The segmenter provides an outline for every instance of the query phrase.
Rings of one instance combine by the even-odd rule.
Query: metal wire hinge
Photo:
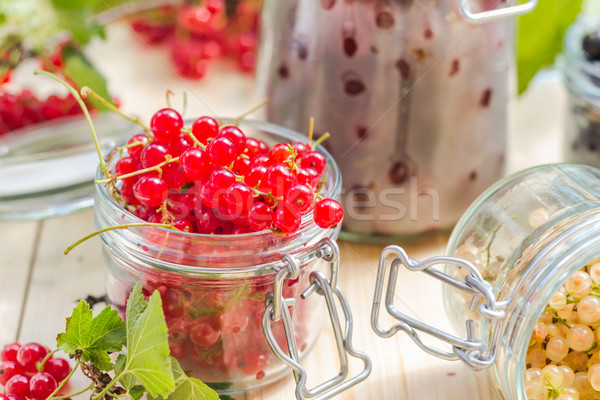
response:
[[[468,22],[475,24],[507,17],[522,15],[531,12],[537,6],[538,0],[529,0],[525,3],[481,12],[473,12],[469,4],[473,0],[461,0],[459,7],[460,12],[465,17]]]
[[[371,371],[371,359],[364,353],[353,348],[352,342],[353,322],[352,315],[347,301],[343,292],[337,285],[337,276],[339,264],[339,250],[334,240],[324,239],[315,246],[315,256],[330,263],[330,276],[328,280],[321,272],[313,271],[310,275],[310,285],[300,296],[305,299],[315,292],[324,297],[332,324],[340,363],[340,370],[338,375],[311,389],[306,388],[307,372],[301,364],[289,309],[296,301],[292,298],[283,298],[282,293],[283,284],[286,279],[296,279],[300,272],[300,263],[297,258],[287,255],[283,257],[285,267],[279,270],[275,279],[273,292],[266,298],[266,308],[263,317],[263,331],[269,345],[276,356],[284,363],[292,368],[296,382],[295,396],[299,400],[311,399],[320,400],[329,399],[347,389],[366,379]],[[272,322],[282,320],[289,354],[282,350],[274,337],[272,329]],[[349,369],[348,355],[363,361],[363,371],[348,379]],[[335,301],[336,296],[340,304],[346,321],[344,331],[342,328],[338,311]]]
[[[466,365],[475,370],[479,370],[491,366],[495,361],[497,337],[499,329],[495,329],[497,324],[505,317],[505,309],[508,303],[496,301],[492,286],[484,280],[479,271],[469,262],[460,258],[442,256],[430,258],[420,262],[408,257],[404,250],[398,246],[388,246],[383,251],[380,258],[371,317],[371,325],[376,334],[385,338],[390,337],[401,330],[407,333],[418,346],[428,353],[447,360],[462,360]],[[477,310],[482,317],[487,320],[491,328],[492,334],[488,344],[476,337],[473,320],[466,320],[467,338],[461,338],[448,333],[410,317],[396,309],[394,302],[398,271],[401,265],[414,272],[424,272],[433,277],[460,290],[467,292],[474,296],[470,306],[471,311]],[[391,256],[395,256],[391,263],[385,300],[385,305],[388,312],[392,317],[399,321],[388,329],[383,329],[379,323],[379,318],[384,284],[388,261]],[[437,264],[442,264],[465,268],[468,273],[463,282],[432,267]],[[427,334],[451,345],[452,351],[445,351],[424,343],[419,332]]]

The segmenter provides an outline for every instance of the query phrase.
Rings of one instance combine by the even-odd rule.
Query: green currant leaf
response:
[[[157,291],[152,294],[148,302],[145,301],[139,281],[135,286],[128,299],[126,324],[127,328],[127,359],[120,375],[125,378],[128,374],[133,375],[146,389],[151,396],[168,396],[175,388],[175,384],[171,364],[170,352],[168,344],[168,329],[164,317],[160,295]]]
[[[135,385],[132,389],[128,391],[128,395],[134,400],[138,400],[141,399],[144,394],[146,390],[142,385]]]
[[[88,86],[105,99],[110,101],[111,97],[108,91],[106,80],[93,66],[81,51],[72,46],[67,46],[64,50],[63,54],[64,58],[64,74],[72,81],[76,83],[78,87]],[[98,110],[107,110],[102,104],[92,97],[88,97],[88,101]]]
[[[519,93],[524,92],[530,81],[540,69],[554,63],[556,55],[560,53],[562,49],[563,37],[568,27],[575,19],[581,8],[583,0],[553,0],[551,1],[539,1],[534,11],[518,18],[517,56],[518,88]]]
[[[171,357],[173,375],[174,375],[176,387],[174,391],[167,397],[157,396],[159,397],[149,397],[150,400],[219,400],[218,394],[208,386],[196,378],[190,377],[183,370],[179,363],[175,358]]]
[[[58,347],[67,354],[74,355],[79,349],[82,353],[81,360],[85,362],[91,361],[100,369],[106,371],[112,369],[112,364],[107,352],[121,351],[126,339],[125,328],[125,323],[114,309],[107,307],[98,315],[94,318],[92,311],[87,303],[82,300],[73,310],[72,316],[67,319],[65,332],[58,335],[57,340]]]

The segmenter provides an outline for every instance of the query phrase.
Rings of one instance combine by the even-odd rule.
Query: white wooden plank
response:
[[[17,338],[27,284],[35,254],[40,226],[40,222],[0,222],[0,345],[15,341]]]

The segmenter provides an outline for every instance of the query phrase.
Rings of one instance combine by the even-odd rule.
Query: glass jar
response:
[[[314,222],[311,213],[303,217],[301,228],[294,234],[282,236],[266,231],[233,235],[215,235],[195,234],[145,226],[111,230],[101,234],[108,267],[107,295],[110,301],[123,315],[128,295],[136,282],[141,281],[145,293],[160,292],[168,328],[171,352],[181,363],[184,369],[223,394],[239,393],[266,385],[282,377],[292,367],[298,380],[301,394],[305,389],[306,372],[303,379],[296,368],[315,342],[323,320],[318,296],[310,293],[339,296],[337,284],[338,249],[335,241],[340,229],[321,230]],[[123,209],[109,192],[107,185],[96,185],[96,201],[95,216],[98,229],[143,221]],[[269,145],[301,139],[297,133],[272,124],[247,121],[242,121],[239,125],[247,135],[263,140]],[[331,156],[323,151],[328,162],[327,177],[322,192],[324,197],[338,198],[341,185],[340,173]],[[341,390],[365,379],[370,370],[370,360],[360,352],[366,366],[361,375],[347,380],[342,388],[337,387],[348,375],[347,367],[343,378],[318,390]],[[351,338],[340,350],[353,356]],[[342,301],[346,318],[352,321],[346,303]],[[329,265],[329,279],[319,272]],[[117,162],[116,157],[109,160],[109,168]],[[341,334],[340,321],[333,319]],[[102,180],[102,173],[98,171],[98,178]],[[174,204],[175,209],[184,204]]]
[[[535,5],[531,1],[520,6],[491,10],[498,2],[463,0],[412,1],[364,0],[298,0],[288,1],[266,0],[263,4],[259,63],[259,85],[270,100],[266,107],[266,119],[305,132],[310,118],[314,116],[316,133],[331,132],[331,137],[323,144],[334,156],[344,176],[342,203],[346,212],[344,229],[372,240],[374,235],[412,235],[451,227],[477,195],[502,176],[505,158],[505,143],[507,124],[507,105],[513,91],[513,19],[487,20],[529,10]]]
[[[489,369],[495,385],[504,400],[526,400],[524,380],[527,352],[533,329],[552,296],[572,274],[599,256],[600,247],[600,170],[580,165],[556,164],[535,167],[512,176],[496,184],[475,201],[458,223],[451,236],[445,257],[435,257],[420,262],[409,258],[399,246],[389,246],[382,255],[378,276],[372,313],[372,327],[380,336],[389,337],[399,330],[407,331],[418,345],[428,352],[448,360],[461,360],[474,370]],[[396,278],[400,264],[413,271],[422,271],[446,283],[444,290],[445,310],[459,336],[451,335],[404,315],[393,304]],[[382,328],[379,322],[380,302],[386,279],[387,283],[385,305],[390,314],[401,322],[387,329]],[[432,347],[421,340],[428,334],[452,345],[452,352]],[[385,276],[391,255],[393,257],[389,277]],[[435,269],[433,265],[445,265],[445,272]]]
[[[600,24],[597,18],[588,18],[579,20],[569,28],[565,37],[563,55],[560,62],[564,83],[568,93],[565,134],[563,146],[564,161],[582,163],[600,167],[600,62],[591,62],[586,59],[582,46],[584,37],[600,29]]]

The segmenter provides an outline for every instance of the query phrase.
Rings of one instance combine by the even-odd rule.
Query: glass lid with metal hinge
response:
[[[552,164],[532,168],[509,177],[492,186],[472,204],[453,231],[446,255],[419,261],[412,259],[399,246],[388,246],[381,256],[371,317],[371,326],[379,336],[389,337],[400,331],[406,332],[424,351],[447,360],[460,360],[474,370],[488,370],[500,395],[507,400],[559,399],[563,400],[599,398],[600,390],[600,298],[600,170],[580,165]],[[423,323],[400,312],[394,302],[398,271],[401,266],[413,271],[420,271],[444,282],[445,311],[457,333],[451,334]],[[397,322],[392,327],[383,327],[380,321],[381,304]],[[450,350],[433,347],[427,343],[433,337],[450,345]],[[434,266],[444,266],[444,272]]]

